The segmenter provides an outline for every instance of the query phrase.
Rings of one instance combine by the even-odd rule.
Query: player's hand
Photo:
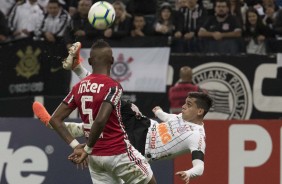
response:
[[[214,32],[213,34],[213,38],[216,40],[221,40],[223,37],[221,33],[219,32]]]
[[[180,176],[180,177],[184,182],[185,180],[185,184],[189,184],[190,178],[191,177],[187,174],[186,173],[185,171],[180,171],[175,174],[176,175]]]
[[[85,144],[80,144],[75,147],[74,153],[73,153],[67,158],[77,165],[77,169],[78,168],[80,167],[83,171],[83,169],[88,167],[88,157],[80,163],[76,163],[77,162],[74,160],[78,159],[78,155],[74,154],[75,152],[75,150],[79,150],[80,149],[85,150],[82,148],[84,148],[86,144],[84,143]]]
[[[78,164],[77,165],[77,169],[80,168],[83,170],[85,169],[83,168],[88,168],[88,156],[82,163]]]
[[[188,40],[192,39],[195,35],[195,33],[193,32],[188,32],[190,33],[185,33],[184,35],[184,39],[187,40]]]
[[[23,29],[22,32],[23,33],[28,36],[30,33],[27,29]]]
[[[70,156],[69,154],[68,159],[77,164],[79,164],[83,162],[88,156],[88,155],[80,145],[78,145],[74,150],[74,151]]]
[[[47,41],[51,42],[55,42],[56,40],[53,34],[49,32],[45,32],[45,37],[47,40]]]
[[[161,109],[161,110],[163,109],[159,106],[157,106],[153,108],[152,111],[154,114],[155,114],[157,110]]]

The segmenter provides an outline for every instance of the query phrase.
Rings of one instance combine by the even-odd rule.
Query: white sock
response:
[[[87,68],[85,68],[80,64],[78,64],[73,70],[73,72],[80,78],[78,79],[82,79],[91,74],[90,72],[85,69]]]

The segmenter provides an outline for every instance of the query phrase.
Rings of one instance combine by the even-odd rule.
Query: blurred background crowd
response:
[[[108,1],[113,4],[116,14],[116,19],[110,28],[102,31],[95,30],[89,23],[87,17],[88,11],[95,0],[0,0],[0,43],[5,43],[28,37],[38,40],[42,40],[55,43],[64,43],[68,48],[74,41],[81,41],[81,42],[103,38],[115,40],[127,37],[158,37],[167,38],[167,43],[171,48],[171,52],[176,53],[204,53],[235,54],[245,53],[252,54],[265,54],[278,52],[277,50],[281,49],[282,27],[282,0],[124,0]]]

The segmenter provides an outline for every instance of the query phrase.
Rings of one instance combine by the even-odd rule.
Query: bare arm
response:
[[[90,153],[91,155],[94,146],[98,140],[108,120],[113,109],[113,108],[112,104],[107,102],[103,102],[96,117],[96,118],[91,127],[89,138],[87,143],[84,149],[75,149],[74,151],[68,158],[73,161],[77,163],[81,163]]]
[[[75,139],[73,137],[67,129],[66,126],[63,121],[64,121],[64,119],[68,117],[73,110],[69,108],[66,104],[62,103],[61,103],[55,111],[51,118],[49,123],[51,124],[51,125],[57,132],[66,143],[69,144]]]
[[[241,37],[241,33],[242,33],[240,29],[235,29],[234,31],[226,32],[210,32],[203,28],[202,27],[199,31],[198,36],[201,37],[211,37],[216,39],[217,37],[226,38],[234,38]],[[219,34],[221,35],[218,35]]]
[[[200,28],[199,33],[198,31],[198,36],[201,37],[213,37],[213,32],[210,32],[203,28]]]
[[[92,126],[91,127],[90,133],[87,145],[89,147],[93,147],[99,138],[108,120],[113,109],[113,105],[108,102],[103,102],[100,108],[96,118]]]
[[[241,30],[239,29],[234,31],[228,32],[223,32],[221,33],[224,38],[234,38],[241,37]]]
[[[43,124],[47,127],[51,129],[53,129],[52,124],[51,126],[50,121],[51,117],[49,113],[44,106],[44,105],[37,101],[35,101],[32,106],[33,111],[34,113]],[[84,123],[66,122],[65,123],[66,127],[73,137],[81,137],[84,135],[83,124]]]
[[[83,123],[68,122],[64,122],[66,127],[70,133],[73,137],[80,137],[84,136],[83,127]],[[53,129],[53,127],[49,124],[46,125],[46,126],[51,129]]]

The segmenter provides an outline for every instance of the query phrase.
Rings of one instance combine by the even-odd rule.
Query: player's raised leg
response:
[[[75,42],[69,49],[69,54],[67,58],[62,62],[63,66],[63,68],[67,70],[71,70],[81,79],[82,79],[91,74],[91,73],[84,68],[81,63],[82,63],[82,59],[83,60],[80,55],[80,50],[82,46],[80,42]]]
[[[63,68],[67,70],[73,70],[77,65],[81,63],[82,60],[80,56],[81,43],[80,42],[77,42],[73,43],[71,47],[69,49],[69,54],[67,58],[63,61]]]

